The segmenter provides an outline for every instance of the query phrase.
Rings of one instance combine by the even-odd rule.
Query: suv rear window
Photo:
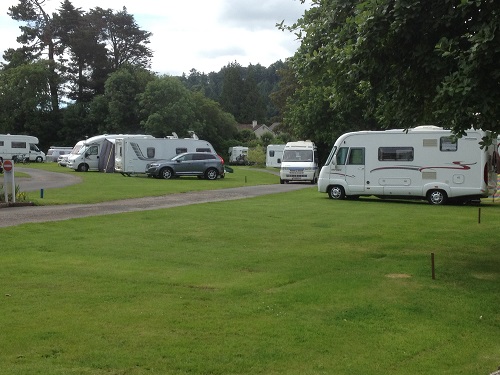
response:
[[[193,156],[193,160],[211,160],[215,159],[215,155],[210,154],[206,153],[208,154],[194,154]]]

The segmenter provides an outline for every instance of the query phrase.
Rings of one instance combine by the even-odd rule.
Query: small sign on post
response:
[[[3,162],[4,176],[5,174],[4,182],[5,202],[8,203],[8,199],[10,193],[12,197],[12,203],[15,203],[15,192],[14,169],[14,162],[10,160],[6,160]]]

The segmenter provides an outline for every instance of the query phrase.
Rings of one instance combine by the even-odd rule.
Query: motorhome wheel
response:
[[[345,192],[342,186],[332,186],[331,188],[330,186],[328,193],[330,198],[333,199],[344,199],[345,197]]]
[[[88,164],[83,163],[78,166],[78,171],[83,172],[87,172],[89,168]]]
[[[432,190],[428,192],[427,198],[429,203],[435,205],[441,205],[445,204],[447,200],[447,196],[445,192],[441,190]]]

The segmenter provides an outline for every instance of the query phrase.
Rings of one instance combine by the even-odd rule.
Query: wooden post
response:
[[[481,222],[481,209],[479,206],[478,211],[478,224],[482,223]]]
[[[433,281],[435,278],[435,264],[434,253],[431,253],[431,262],[432,276]]]

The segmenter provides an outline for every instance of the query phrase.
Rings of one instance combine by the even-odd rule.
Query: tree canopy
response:
[[[312,0],[313,6],[293,25],[282,27],[296,34],[302,44],[288,63],[297,86],[293,94],[287,100],[284,117],[287,127],[300,129],[309,136],[315,135],[322,141],[331,142],[331,138],[347,130],[386,128],[408,128],[418,124],[432,124],[449,128],[459,135],[472,127],[499,132],[500,72],[500,2],[493,0],[445,0],[437,2],[433,0]]]

